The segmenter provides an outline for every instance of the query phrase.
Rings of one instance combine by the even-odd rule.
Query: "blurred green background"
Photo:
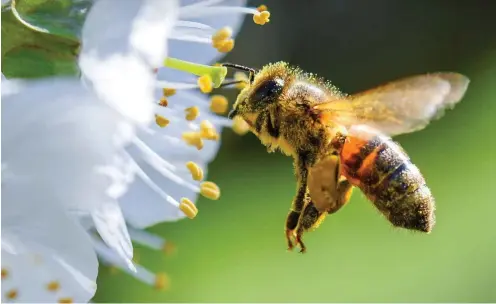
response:
[[[105,268],[100,271],[96,302],[452,302],[496,302],[496,200],[494,190],[496,179],[496,42],[495,1],[461,1],[329,0],[299,1],[275,0],[266,2],[272,14],[270,23],[261,28],[246,20],[233,51],[225,60],[255,67],[274,61],[284,60],[325,77],[347,92],[356,92],[399,77],[420,73],[449,70],[466,74],[471,80],[466,98],[454,109],[423,131],[397,138],[423,173],[437,201],[437,224],[430,236],[393,228],[357,190],[351,202],[339,212],[327,218],[319,229],[305,235],[308,253],[287,252],[284,236],[284,221],[296,188],[290,159],[279,154],[269,154],[252,134],[240,137],[227,129],[223,134],[223,144],[217,159],[210,165],[209,178],[221,185],[223,195],[220,201],[199,200],[200,214],[196,219],[158,225],[150,229],[178,245],[177,255],[167,256],[137,246],[136,251],[143,266],[167,273],[171,280],[170,290],[161,293],[123,273],[115,273]],[[233,100],[236,92],[230,91],[228,95]]]

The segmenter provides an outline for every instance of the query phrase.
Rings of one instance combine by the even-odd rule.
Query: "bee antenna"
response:
[[[221,66],[233,68],[235,69],[249,72],[249,78],[250,84],[252,84],[254,80],[254,78],[256,71],[255,69],[240,65],[231,63],[222,63]]]

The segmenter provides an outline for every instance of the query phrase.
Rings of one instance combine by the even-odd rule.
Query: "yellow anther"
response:
[[[199,108],[196,106],[192,106],[194,107],[189,107],[185,109],[186,114],[185,118],[187,119],[185,120],[191,121],[195,120],[199,115],[200,113]]]
[[[163,96],[166,97],[170,97],[176,94],[176,89],[172,88],[163,88]]]
[[[253,19],[254,23],[258,24],[259,25],[264,25],[264,24],[269,22],[270,14],[270,12],[265,10],[266,11],[262,11],[257,14],[254,14]]]
[[[48,283],[46,287],[48,291],[55,292],[59,290],[60,289],[60,285],[58,281],[52,281]]]
[[[197,82],[201,92],[206,93],[210,93],[213,89],[213,85],[211,76],[207,74],[204,75],[199,77]]]
[[[8,273],[7,269],[3,268],[1,270],[1,279],[5,279],[8,275]]]
[[[207,120],[205,120],[200,123],[200,134],[201,138],[209,140],[219,140],[219,135],[216,130],[214,126]]]
[[[230,38],[232,35],[232,29],[229,27],[224,27],[220,29],[217,32],[212,35],[212,39],[211,37],[213,43],[220,42]]]
[[[114,275],[120,272],[118,271],[120,270],[117,266],[113,265],[111,265],[110,267],[109,265],[109,270],[110,274]]]
[[[231,51],[234,47],[235,42],[232,38],[231,40],[232,33],[232,29],[229,27],[225,27],[220,29],[213,35],[212,36],[212,46],[218,50],[220,52],[226,53]]]
[[[231,51],[234,47],[235,43],[234,39],[229,39],[224,41],[217,47],[216,48],[217,50],[222,53],[227,53]]]
[[[205,197],[212,200],[218,200],[220,197],[220,189],[215,183],[208,181],[204,182],[200,185],[200,193]]]
[[[174,243],[170,242],[171,241],[166,241],[163,246],[162,249],[162,250],[166,255],[170,255],[174,254],[177,250],[177,248]]]
[[[193,180],[199,181],[203,179],[203,170],[195,163],[191,161],[190,161],[186,163],[186,166],[190,172],[192,176]]]
[[[163,96],[164,97],[161,97],[158,104],[163,107],[167,107],[168,106],[168,102],[167,98]]]
[[[6,295],[5,293],[6,298],[12,300],[17,298],[18,294],[17,290],[16,289],[12,289],[8,291],[7,291]]]
[[[215,113],[220,114],[224,114],[228,109],[228,101],[226,97],[222,95],[213,95],[210,100],[210,110]]]
[[[249,130],[249,126],[244,119],[239,116],[237,116],[233,118],[233,125],[232,127],[233,131],[239,135],[243,135],[247,133]]]
[[[261,12],[266,11],[268,11],[268,7],[265,5],[263,4],[257,7],[257,11]]]
[[[160,115],[156,114],[155,115],[155,120],[157,125],[162,128],[167,126],[170,122],[168,119]]]
[[[58,303],[73,303],[73,299],[69,297],[62,297],[64,298],[59,298],[58,301]]]
[[[203,141],[199,132],[184,132],[182,135],[183,140],[189,145],[194,146],[199,150],[201,150],[203,147]]]
[[[163,290],[168,290],[170,286],[170,280],[168,276],[164,273],[157,273],[155,278],[155,282],[154,286],[156,289]]]
[[[186,198],[181,198],[181,202],[180,203],[179,208],[187,217],[191,219],[195,218],[198,212],[198,210],[196,206],[194,205],[192,201]]]
[[[241,81],[237,83],[236,83],[235,87],[240,90],[241,90],[248,86],[249,82],[249,78],[248,77],[245,73],[241,72],[235,72],[233,76],[235,81]]]
[[[220,67],[223,65],[220,63],[216,63],[214,64],[213,65],[213,66]]]

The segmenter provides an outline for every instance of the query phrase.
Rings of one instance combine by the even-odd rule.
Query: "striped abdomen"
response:
[[[395,226],[427,232],[430,232],[435,222],[434,215],[435,206],[433,197],[420,172],[401,148],[389,138],[362,128],[359,132],[348,134],[346,142],[342,145],[341,154],[342,174],[354,185],[360,188],[363,192],[388,219]]]

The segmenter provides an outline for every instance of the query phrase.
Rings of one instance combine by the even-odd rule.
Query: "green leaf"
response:
[[[78,74],[77,57],[80,45],[79,38],[83,21],[91,1],[85,0],[76,1],[60,0],[56,1],[46,0],[20,0],[11,2],[15,7],[14,11],[11,7],[2,7],[1,32],[2,30],[1,49],[2,73],[9,78],[36,78],[56,75],[65,76]]]
[[[94,1],[88,0],[59,0],[55,1],[51,0],[14,0],[12,3],[12,11],[14,15],[21,23],[35,31],[44,33],[48,33],[75,41],[79,41],[81,31],[85,17],[91,6]]]

